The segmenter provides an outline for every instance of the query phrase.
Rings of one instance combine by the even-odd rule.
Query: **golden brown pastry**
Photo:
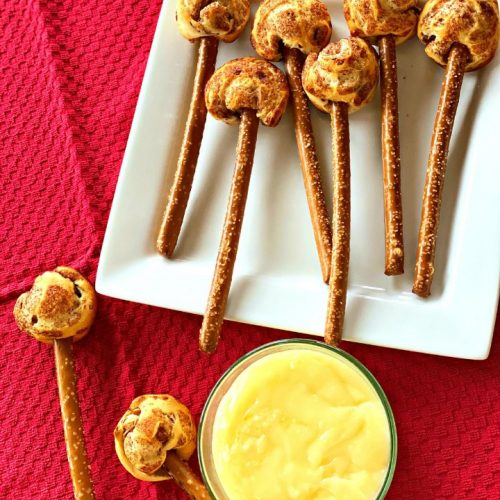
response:
[[[351,35],[366,38],[374,45],[379,37],[389,35],[394,35],[397,44],[403,43],[415,34],[418,20],[417,0],[344,0],[344,13]]]
[[[114,434],[116,452],[121,463],[128,472],[138,479],[151,482],[166,480],[171,478],[169,472],[163,468],[167,453],[176,453],[183,460],[189,459],[195,450],[196,442],[196,428],[189,410],[181,403],[171,396],[164,394],[158,395],[143,395],[133,400],[129,408],[120,420],[115,429]]]
[[[96,312],[96,294],[91,284],[77,271],[69,267],[59,266],[53,271],[46,272],[36,278],[31,290],[21,295],[15,303],[14,314],[18,327],[41,342],[52,343],[54,339],[61,339],[71,337],[76,341],[80,339],[87,334],[94,320]]]
[[[369,102],[373,97],[378,80],[378,64],[375,52],[367,42],[360,38],[350,37],[330,44],[322,50],[320,54],[312,53],[307,57],[303,72],[303,86],[308,96],[317,108],[327,113],[331,113],[332,107],[332,102],[343,102],[347,104],[350,112],[356,111]]]
[[[247,24],[250,14],[250,0],[177,0],[176,9],[176,18],[180,34],[191,41],[200,39],[195,77],[188,115],[174,179],[170,189],[170,193],[162,219],[156,243],[158,252],[168,258],[172,257],[180,234],[192,187],[204,131],[207,113],[204,97],[204,89],[208,80],[215,70],[219,41],[232,42],[241,34]]]
[[[189,40],[194,40],[201,37],[212,36],[225,42],[232,42],[237,39],[245,27],[249,19],[250,13],[250,4],[249,0],[177,0],[176,11],[176,19],[180,33]]]
[[[255,110],[259,119],[264,125],[273,127],[278,124],[286,108],[289,92],[286,77],[279,69],[266,61],[250,57],[246,57],[229,61],[216,71],[206,86],[205,97],[207,109],[213,117],[232,125],[238,124],[241,111],[245,109]]]
[[[467,48],[470,55],[464,71],[472,71],[482,67],[489,63],[495,55],[499,39],[499,12],[497,0],[429,0],[425,5],[420,16],[418,27],[418,37],[426,46],[425,50],[428,56],[442,66],[446,66],[449,54],[453,44],[462,44]]]
[[[265,0],[261,4],[255,16],[251,37],[251,43],[258,54],[266,60],[279,61],[282,57],[281,44],[289,48],[296,48],[306,54],[313,52],[318,52],[327,45],[330,40],[332,29],[329,12],[324,4],[318,0]]]

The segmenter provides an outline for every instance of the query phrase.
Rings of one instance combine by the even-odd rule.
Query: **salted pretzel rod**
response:
[[[157,251],[170,258],[175,249],[189,199],[202,141],[207,112],[204,100],[204,88],[215,69],[219,41],[214,37],[205,37],[200,40],[198,60],[187,121],[176,171],[166,208],[163,216],[157,241]]]
[[[200,39],[198,59],[189,111],[175,175],[161,223],[156,245],[158,252],[167,257],[172,257],[177,243],[189,199],[203,136],[207,113],[204,97],[204,88],[215,69],[219,40],[232,43],[243,31],[249,19],[250,9],[249,0],[229,0],[222,4],[216,1],[201,2],[194,0],[177,0],[176,13],[177,25],[182,36],[191,41]]]
[[[259,123],[272,127],[278,124],[286,108],[289,93],[285,75],[272,64],[262,60],[248,57],[230,61],[217,70],[207,85],[206,92],[206,100],[208,111],[216,118],[230,124],[239,124],[239,137],[236,156],[236,162],[218,255],[213,279],[206,309],[200,333],[200,350],[210,353],[216,349],[219,339],[234,269],[250,180]]]
[[[396,51],[395,38],[391,35],[382,37],[379,41],[381,96],[381,111],[382,115],[381,124],[384,199],[385,251],[385,275],[391,275],[404,274],[403,211],[402,207],[399,122],[397,86]]]
[[[32,289],[19,297],[14,308],[14,315],[18,327],[40,341],[54,345],[56,372],[67,454],[75,499],[91,500],[95,499],[84,438],[80,407],[78,398],[74,366],[73,343],[87,334],[94,320],[96,311],[96,296],[92,285],[79,273],[73,269],[61,266],[36,278]]]
[[[332,137],[333,194],[333,215],[332,219],[333,247],[329,288],[329,297],[325,327],[325,341],[332,345],[338,345],[341,339],[345,314],[350,252],[350,230],[351,206],[349,133],[348,104],[344,102],[333,102],[331,115]]]
[[[331,271],[329,286],[329,295],[325,325],[325,342],[331,345],[338,345],[342,339],[347,293],[350,246],[350,161],[348,113],[356,111],[368,103],[373,96],[378,80],[378,64],[376,55],[371,46],[361,38],[351,37],[328,45],[318,54],[312,53],[307,57],[302,76],[304,89],[314,105],[331,116],[332,134],[333,198],[333,237]]]
[[[200,334],[200,348],[206,352],[213,352],[216,348],[223,321],[234,269],[243,220],[253,164],[259,122],[255,110],[242,110],[235,168],[231,185],[230,194],[214,276]]]
[[[260,56],[271,61],[277,61],[283,58],[286,67],[293,108],[295,131],[305,189],[323,280],[328,283],[330,272],[332,235],[328,212],[322,184],[320,168],[313,131],[308,100],[302,87],[301,78],[305,55],[311,52],[318,52],[329,42],[331,35],[331,20],[326,6],[318,0],[263,0],[256,13],[251,38],[252,45]]]
[[[204,485],[192,470],[187,462],[194,452],[196,447],[196,427],[189,409],[172,396],[166,394],[148,395],[136,397],[118,423],[114,431],[115,448],[119,461],[127,471],[137,479],[148,482],[158,482],[173,479],[187,494],[191,498],[197,500],[209,500],[210,497]]]
[[[424,7],[419,20],[418,36],[426,45],[426,53],[439,64],[444,65],[446,69],[432,137],[424,190],[413,289],[413,293],[424,298],[430,295],[435,269],[434,265],[442,196],[450,142],[455,117],[459,102],[464,73],[484,66],[493,58],[498,44],[499,35],[498,18],[498,3],[494,0],[488,0],[481,2],[474,0],[459,2],[430,0]]]
[[[352,36],[361,36],[371,43],[379,45],[381,92],[381,135],[383,174],[385,242],[385,275],[398,275],[404,272],[403,214],[402,209],[399,122],[396,45],[405,42],[415,34],[418,20],[417,0],[344,0],[344,14]]]

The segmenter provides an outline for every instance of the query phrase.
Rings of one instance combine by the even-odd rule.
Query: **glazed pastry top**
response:
[[[418,27],[418,36],[422,42],[426,44],[425,50],[428,56],[442,66],[446,65],[449,52],[454,44],[458,43],[467,47],[470,56],[465,71],[472,71],[482,67],[491,61],[495,54],[499,39],[499,12],[497,0],[429,0],[425,5],[420,16]]]
[[[370,43],[376,43],[377,39],[382,36],[391,35],[395,36],[397,44],[403,43],[415,34],[418,21],[417,0],[344,0],[344,14],[352,36],[357,36],[369,39]]]
[[[330,44],[318,54],[312,53],[307,57],[302,76],[304,89],[315,106],[322,111],[330,113],[332,108],[332,102],[344,102],[348,104],[350,112],[356,111],[369,102],[373,96],[377,85],[379,72],[377,57],[374,50],[364,39],[352,37]]]
[[[205,94],[207,108],[213,117],[229,124],[238,124],[240,113],[245,109],[252,109],[256,111],[258,117],[264,125],[272,127],[278,124],[286,108],[289,95],[288,83],[284,74],[272,64],[264,60],[250,57],[246,57],[230,61],[217,70],[207,84]]]
[[[196,436],[196,428],[190,412],[184,405],[170,395],[161,394],[159,395],[144,395],[137,398],[131,403],[130,407],[120,420],[114,432],[115,446],[118,457],[126,470],[137,478],[146,481],[159,481],[171,478],[168,472],[162,468],[168,453],[175,451],[181,459],[188,460],[195,450]]]
[[[177,0],[176,11],[176,19],[179,30],[182,35],[189,40],[194,40],[201,37],[209,36],[213,36],[225,42],[231,42],[237,39],[245,28],[250,16],[250,4],[249,0]]]

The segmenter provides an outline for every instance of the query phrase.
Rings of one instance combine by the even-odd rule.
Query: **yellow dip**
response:
[[[232,500],[262,500],[311,499],[362,500],[375,498],[380,490],[388,468],[390,451],[390,430],[385,410],[373,387],[358,369],[340,357],[313,351],[296,349],[273,353],[253,363],[240,374],[222,400],[216,413],[213,431],[213,455],[217,474],[228,497]]]

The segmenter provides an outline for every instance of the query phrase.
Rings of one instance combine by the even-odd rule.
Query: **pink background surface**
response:
[[[71,499],[72,493],[60,419],[52,349],[18,332],[11,313],[16,298],[41,271],[63,264],[76,267],[94,281],[104,230],[161,3],[161,0],[45,0],[0,0],[0,164],[2,183],[0,230],[1,265],[0,276],[0,323],[2,335],[0,362],[0,498]],[[185,498],[172,482],[154,485],[138,482],[120,466],[114,452],[112,430],[134,396],[150,392],[170,392],[191,408],[197,420],[210,388],[229,365],[248,350],[269,341],[288,337],[286,333],[227,322],[218,352],[209,358],[196,350],[201,317],[100,297],[97,321],[90,335],[76,346],[76,362],[86,437],[97,498],[128,499]],[[399,460],[389,499],[500,499],[499,403],[500,337],[496,334],[490,358],[482,363],[449,359],[345,343],[344,347],[369,367],[385,389],[393,407],[399,431]]]

